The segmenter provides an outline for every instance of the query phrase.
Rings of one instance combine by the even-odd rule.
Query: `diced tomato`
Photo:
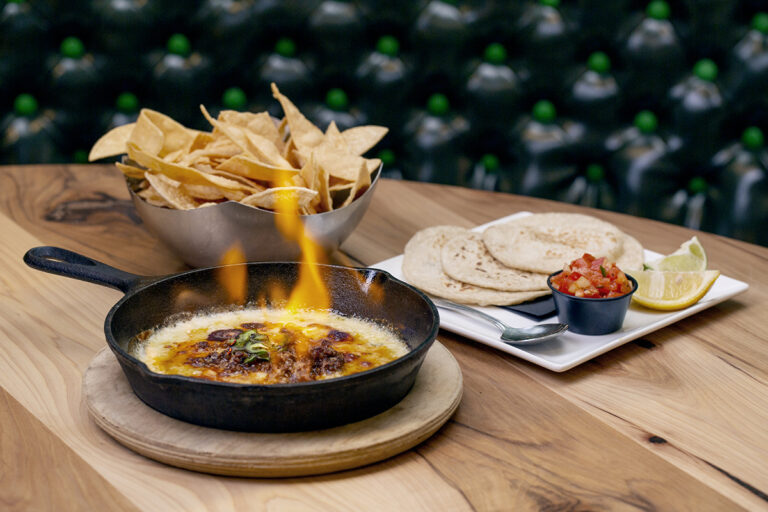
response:
[[[606,257],[597,258],[586,252],[582,257],[575,260],[564,267],[563,271],[552,279],[553,285],[561,292],[579,297],[594,298],[604,298],[620,296],[631,292],[631,284],[624,273],[613,263],[606,263]]]

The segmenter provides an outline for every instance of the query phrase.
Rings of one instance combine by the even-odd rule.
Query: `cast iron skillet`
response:
[[[54,247],[38,247],[29,250],[24,257],[25,263],[35,269],[115,288],[124,292],[125,296],[112,307],[105,320],[105,336],[136,395],[152,408],[177,419],[204,426],[231,430],[261,432],[285,432],[321,429],[353,422],[378,414],[398,403],[409,391],[427,352],[438,332],[439,320],[436,308],[424,294],[383,271],[372,269],[358,269],[326,265],[320,266],[332,299],[332,309],[344,315],[352,315],[390,326],[399,332],[411,350],[405,356],[371,370],[335,379],[291,384],[259,385],[224,383],[195,378],[154,373],[127,351],[129,342],[138,333],[165,323],[169,319],[194,312],[233,308],[214,276],[222,267],[200,269],[162,277],[144,277],[125,272],[70,251]],[[276,282],[288,290],[297,281],[299,263],[247,263],[249,299],[259,298],[267,285]]]

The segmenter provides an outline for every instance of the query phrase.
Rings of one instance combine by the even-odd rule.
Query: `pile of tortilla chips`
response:
[[[365,192],[371,183],[371,174],[380,166],[380,160],[362,158],[363,154],[375,145],[388,132],[387,128],[378,126],[359,126],[340,132],[333,121],[324,133],[305,118],[293,103],[272,84],[273,95],[280,102],[286,116],[278,123],[266,112],[256,113],[225,110],[214,120],[202,105],[201,111],[213,128],[210,133],[191,129],[158,112],[143,108],[136,122],[113,129],[98,140],[89,154],[89,161],[128,153],[129,160],[115,165],[128,177],[142,180],[136,189],[139,196],[153,205],[185,210],[217,204],[229,200],[264,209],[274,210],[280,194],[294,194],[297,211],[302,215],[326,212],[346,206]]]

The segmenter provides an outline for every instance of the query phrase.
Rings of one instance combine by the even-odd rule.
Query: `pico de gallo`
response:
[[[577,297],[590,298],[608,298],[622,296],[632,291],[632,284],[623,271],[618,268],[615,263],[606,263],[605,258],[597,258],[586,252],[583,256],[564,266],[563,271],[551,278],[552,286],[560,292]]]

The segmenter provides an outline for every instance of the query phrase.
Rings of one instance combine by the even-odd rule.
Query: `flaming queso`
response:
[[[298,280],[290,291],[271,286],[268,297],[260,297],[258,306],[248,306],[248,266],[239,247],[234,245],[223,257],[218,277],[231,302],[242,305],[241,309],[193,317],[148,333],[133,349],[133,354],[157,373],[175,374],[220,381],[256,384],[300,382],[338,377],[371,369],[403,356],[408,352],[408,347],[399,336],[377,324],[356,318],[346,317],[331,311],[331,297],[322,274],[325,253],[305,229],[297,208],[298,197],[292,187],[277,187],[275,208],[277,226],[286,239],[295,242],[301,247],[302,261],[298,268]],[[375,283],[362,280],[358,283],[363,289],[376,291]],[[285,304],[278,308],[273,304]]]
[[[305,265],[300,265],[298,282],[291,292],[286,308],[287,312],[295,312],[301,309],[308,308],[323,310],[329,309],[331,304],[330,296],[320,273],[320,268],[317,264],[326,262],[325,254],[321,246],[308,233],[298,213],[299,209],[298,204],[299,198],[297,193],[290,186],[286,186],[277,194],[276,209],[276,225],[285,238],[297,242],[301,249],[302,261]]]

